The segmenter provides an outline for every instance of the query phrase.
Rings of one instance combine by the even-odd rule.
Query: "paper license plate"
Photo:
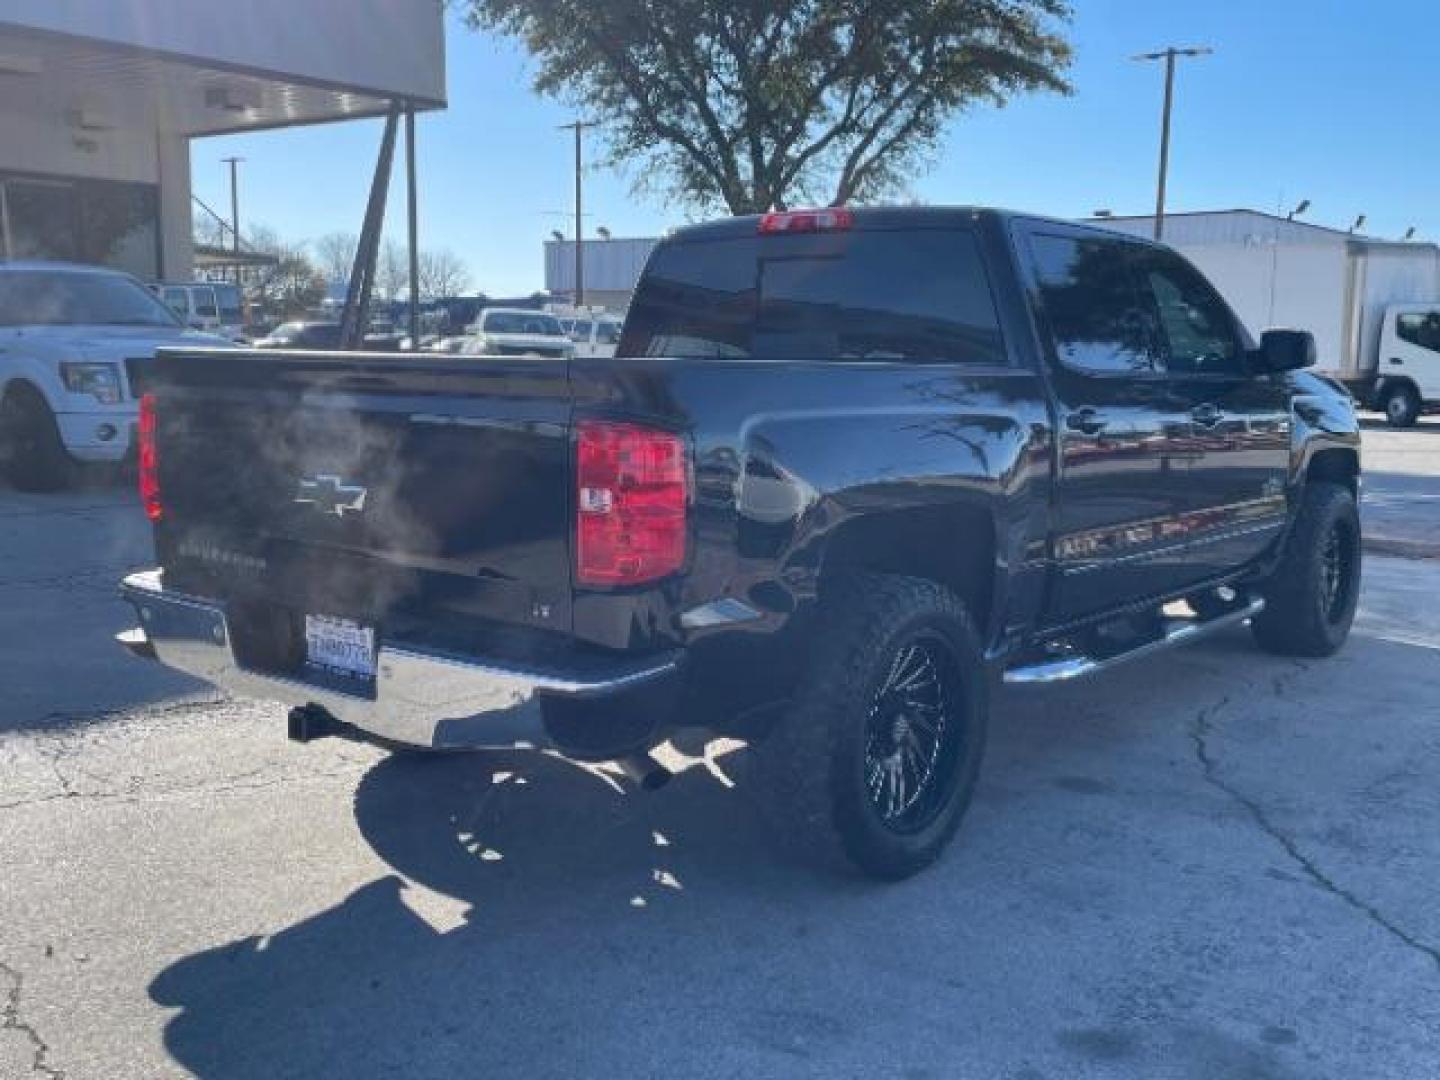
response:
[[[375,640],[374,629],[348,620],[325,616],[305,615],[305,627],[308,662],[360,678],[373,678],[375,674]]]

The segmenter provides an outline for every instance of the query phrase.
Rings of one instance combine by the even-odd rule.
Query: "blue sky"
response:
[[[1169,45],[1209,44],[1216,55],[1182,63],[1177,82],[1169,205],[1172,210],[1249,206],[1269,210],[1307,198],[1314,204],[1309,221],[1346,227],[1363,211],[1371,234],[1397,237],[1413,224],[1425,239],[1440,240],[1440,143],[1431,114],[1440,94],[1440,5],[1433,0],[1185,0],[1079,0],[1070,38],[1076,47],[1075,96],[1021,98],[1002,110],[982,108],[955,119],[933,169],[914,180],[910,194],[929,202],[993,204],[1069,217],[1108,207],[1117,213],[1147,213],[1153,206],[1162,66],[1130,62],[1129,55]],[[531,67],[520,47],[452,24],[448,29],[449,110],[420,117],[418,126],[422,245],[448,246],[471,265],[474,286],[493,294],[528,291],[542,286],[541,243],[553,228],[570,229],[572,143],[554,127],[572,118],[567,110],[530,92]],[[362,121],[196,141],[192,161],[195,193],[217,208],[229,204],[224,155],[242,155],[242,222],[262,222],[297,240],[359,229],[379,139],[379,122]],[[586,178],[588,226],[606,225],[617,235],[650,235],[688,220],[683,209],[632,194],[627,176],[592,170]],[[398,235],[404,210],[399,156],[389,220]]]

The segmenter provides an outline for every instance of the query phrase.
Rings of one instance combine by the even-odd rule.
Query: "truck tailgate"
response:
[[[301,614],[333,615],[378,627],[385,637],[466,651],[481,647],[497,629],[524,626],[559,636],[570,628],[570,392],[568,362],[561,361],[274,353],[166,354],[157,362],[155,391],[160,482],[164,511],[156,536],[168,586]]]

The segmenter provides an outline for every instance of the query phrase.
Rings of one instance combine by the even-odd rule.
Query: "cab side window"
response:
[[[1209,375],[1239,376],[1245,374],[1245,359],[1233,317],[1214,289],[1188,263],[1168,251],[1147,248],[1137,258],[1140,281],[1148,301],[1154,305],[1154,317],[1159,329],[1159,345],[1162,363],[1171,374],[1180,376]]]
[[[1088,374],[1148,374],[1156,372],[1153,324],[1133,272],[1135,245],[1122,241],[1036,234],[1031,241],[1042,306],[1052,334],[1059,360],[1067,366]]]
[[[1396,334],[1402,341],[1433,352],[1440,352],[1440,311],[1406,313],[1400,314],[1397,318]]]

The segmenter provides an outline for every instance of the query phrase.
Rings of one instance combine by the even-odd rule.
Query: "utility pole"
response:
[[[415,111],[411,104],[406,110],[405,117],[407,180],[407,223],[408,257],[410,285],[409,294],[409,332],[412,351],[418,351],[420,343],[418,217]]]
[[[1212,54],[1214,50],[1208,47],[1195,47],[1185,48],[1169,47],[1160,51],[1134,56],[1131,60],[1147,62],[1165,60],[1165,83],[1156,207],[1154,223],[1154,237],[1157,241],[1163,238],[1164,217],[1167,185],[1175,70],[1177,57],[1195,58]]]
[[[560,125],[559,130],[572,130],[574,135],[575,235],[575,307],[579,310],[584,304],[583,251],[584,240],[583,233],[583,144],[582,135],[584,130],[598,125],[596,123],[577,120],[569,124]]]
[[[235,256],[235,279],[237,286],[241,284],[241,278],[242,272],[239,260],[240,248],[238,188],[238,165],[246,159],[232,156],[221,160],[229,165],[230,179],[231,209],[232,251]]]

